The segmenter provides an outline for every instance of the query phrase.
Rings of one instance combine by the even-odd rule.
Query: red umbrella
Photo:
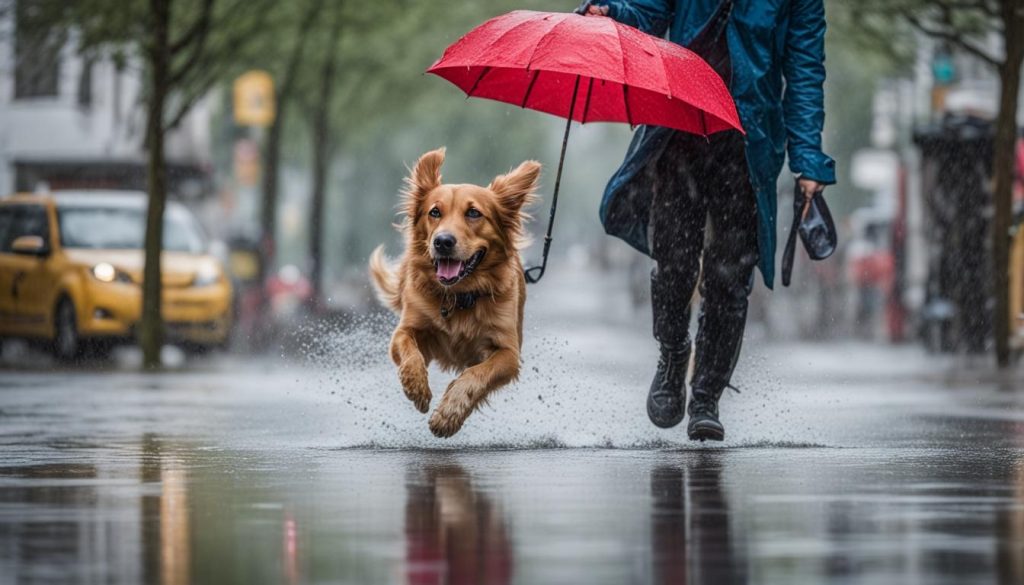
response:
[[[699,56],[680,46],[605,17],[529,11],[516,11],[489,20],[453,43],[427,72],[444,78],[461,88],[470,97],[481,97],[509,103],[567,118],[541,266],[527,270],[527,281],[537,283],[545,271],[568,133],[573,119],[582,123],[598,121],[656,125],[704,135],[731,129],[743,131],[731,95],[719,75]]]

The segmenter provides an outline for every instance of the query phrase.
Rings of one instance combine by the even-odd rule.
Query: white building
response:
[[[140,61],[131,58],[119,66],[110,58],[87,60],[78,53],[73,35],[56,31],[42,38],[18,27],[17,16],[32,0],[2,3],[6,7],[19,6],[0,13],[0,194],[51,188],[124,188],[145,189],[146,173],[144,141],[146,111],[140,97],[144,75]],[[201,101],[167,138],[166,147],[171,193],[191,198],[209,191],[210,130],[210,108]]]

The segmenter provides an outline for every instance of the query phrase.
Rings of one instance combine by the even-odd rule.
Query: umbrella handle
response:
[[[540,266],[534,266],[524,270],[524,277],[528,283],[533,284],[539,282],[545,272],[552,236],[553,227],[556,211],[561,178],[568,139],[577,98],[580,81],[580,76],[577,76],[575,83],[566,124],[553,192],[548,224],[542,254],[542,261]]]
[[[575,14],[586,15],[587,11],[592,4],[594,0],[584,0],[574,11]]]

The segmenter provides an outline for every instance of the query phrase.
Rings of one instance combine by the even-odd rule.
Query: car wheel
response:
[[[55,312],[54,327],[53,353],[58,360],[69,361],[76,359],[79,355],[82,346],[77,329],[77,320],[75,307],[70,299],[64,298],[58,304]]]

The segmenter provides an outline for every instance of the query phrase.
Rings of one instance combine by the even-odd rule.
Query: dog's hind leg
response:
[[[449,385],[429,422],[430,430],[438,437],[447,438],[458,432],[469,415],[491,392],[515,380],[519,372],[519,352],[509,349],[501,349],[496,351],[481,363],[467,369]]]
[[[427,368],[428,360],[421,351],[412,332],[405,328],[400,326],[393,334],[390,351],[392,359],[398,367],[400,380],[405,394],[420,412],[425,413],[429,410],[432,395],[429,385]]]

